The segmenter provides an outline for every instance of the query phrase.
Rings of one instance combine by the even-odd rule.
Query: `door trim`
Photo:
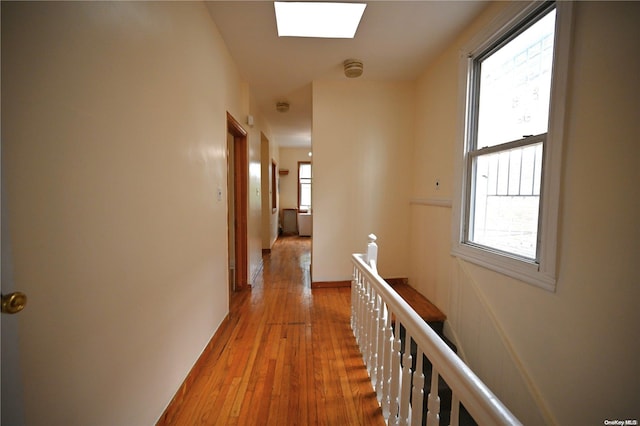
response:
[[[248,233],[247,229],[248,219],[248,163],[247,132],[231,114],[227,111],[227,131],[233,136],[234,142],[234,175],[233,173],[234,185],[235,215],[234,222],[235,244],[235,287],[236,291],[241,291],[250,287],[248,276]]]

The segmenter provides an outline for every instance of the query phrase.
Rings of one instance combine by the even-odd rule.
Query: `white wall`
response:
[[[18,316],[27,423],[31,425],[153,425],[228,312],[227,275],[227,220],[226,193],[221,201],[216,200],[217,187],[226,192],[226,111],[231,112],[240,122],[250,112],[248,87],[242,80],[203,4],[165,2],[98,2],[2,3],[2,171],[7,197],[16,287],[29,296],[29,306]],[[250,131],[250,244],[251,271],[255,269],[256,248],[260,251],[259,196],[259,129]]]
[[[313,183],[314,223],[313,236],[313,280],[318,282],[350,280],[352,271],[350,256],[352,252],[364,252],[368,234],[375,232],[381,245],[379,263],[381,274],[387,277],[407,277],[409,269],[408,252],[410,177],[411,152],[413,141],[413,84],[409,82],[375,82],[363,80],[330,80],[313,82],[313,122],[312,133],[314,170]]]
[[[640,250],[640,228],[638,221],[640,174],[639,170],[640,110],[640,60],[636,54],[640,46],[640,3],[576,2],[574,35],[567,105],[568,109],[562,187],[557,290],[554,294],[448,256],[450,247],[451,209],[442,207],[413,205],[411,215],[411,283],[446,311],[468,362],[526,424],[602,424],[607,419],[637,419],[640,402],[640,365],[637,361],[640,329],[638,254]],[[453,152],[457,145],[458,49],[504,6],[500,4],[492,6],[429,67],[417,82],[416,144],[414,160],[413,198],[452,198]],[[436,178],[442,179],[441,189],[436,193],[433,183]]]

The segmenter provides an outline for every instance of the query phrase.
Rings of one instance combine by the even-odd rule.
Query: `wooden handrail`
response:
[[[394,290],[375,270],[377,248],[372,251],[370,242],[367,255],[353,253],[354,275],[352,290],[352,327],[367,366],[386,420],[390,424],[422,424],[422,417],[427,414],[422,412],[422,396],[413,399],[413,408],[408,415],[400,408],[405,407],[411,396],[406,392],[416,392],[415,381],[413,390],[402,386],[402,382],[417,372],[410,371],[412,355],[407,344],[412,339],[418,346],[416,369],[422,376],[422,353],[428,358],[432,365],[433,378],[425,378],[436,384],[428,404],[431,415],[427,417],[428,425],[435,422],[439,414],[439,399],[437,395],[437,374],[441,376],[452,390],[454,401],[459,401],[479,425],[520,425],[519,421],[477,376]],[[400,350],[399,334],[400,324],[406,329],[404,358],[401,367],[393,363],[399,362]],[[452,424],[457,424],[458,408],[452,405]],[[391,329],[391,314],[395,317],[395,336]],[[402,377],[394,377],[395,373]]]

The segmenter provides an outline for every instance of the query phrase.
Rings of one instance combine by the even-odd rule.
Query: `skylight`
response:
[[[317,2],[274,2],[278,32],[279,37],[306,37],[329,38],[353,38],[355,34],[362,16],[366,7],[365,3],[339,3]]]

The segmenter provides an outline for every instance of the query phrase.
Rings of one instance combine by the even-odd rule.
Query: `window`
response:
[[[563,93],[566,83],[569,31],[571,4],[537,3],[518,5],[519,11],[509,10],[497,25],[499,29],[467,50],[464,58],[465,97],[462,102],[464,109],[463,147],[461,154],[459,195],[456,199],[454,238],[453,254],[514,277],[550,290],[555,290],[555,264],[557,217],[564,114]]]
[[[312,169],[311,162],[298,162],[298,209],[301,211],[309,211],[311,208],[311,196],[312,174]]]

